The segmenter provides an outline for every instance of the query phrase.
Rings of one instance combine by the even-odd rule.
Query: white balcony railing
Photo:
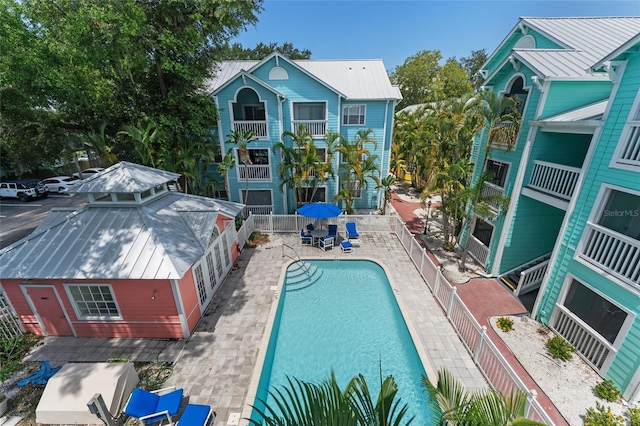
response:
[[[580,174],[581,169],[573,167],[541,161],[535,161],[532,175],[528,187],[551,195],[569,201],[574,193],[575,186]]]
[[[619,233],[597,224],[587,222],[583,237],[582,249],[579,256],[600,267],[606,271],[635,287],[640,288],[639,284],[640,280],[640,241]]]
[[[304,124],[308,132],[313,136],[323,137],[326,135],[327,121],[325,120],[292,120],[292,127],[297,134],[299,124]]]
[[[270,165],[248,165],[246,166],[241,164],[237,166],[238,174],[238,181],[244,181],[248,179],[250,181],[271,181],[270,169]]]
[[[468,251],[471,256],[475,259],[483,266],[485,267],[489,252],[489,248],[485,245],[473,235],[469,235]]]
[[[598,372],[602,374],[608,357],[615,355],[616,350],[606,340],[575,316],[563,306],[557,305],[550,326],[565,339],[574,346],[584,359],[592,365]]]
[[[619,163],[636,166],[640,166],[640,125],[632,125],[629,130],[629,134],[625,141],[620,141],[625,144],[620,149],[619,154],[616,160]]]
[[[508,146],[508,139],[501,137],[501,133],[498,133],[491,142],[492,146],[496,148],[506,149]],[[504,121],[498,124],[499,129],[509,129],[509,131],[514,131],[515,124],[511,121]]]
[[[256,137],[261,138],[265,138],[268,136],[267,131],[267,125],[266,121],[233,121],[233,131],[244,132],[252,131]]]
[[[504,188],[490,182],[485,182],[483,188],[483,196],[485,197],[497,195],[504,195]],[[497,213],[500,208],[500,204],[495,202],[489,202],[489,204]]]
[[[520,278],[515,293],[514,293],[516,297],[521,294],[524,294],[530,291],[532,291],[539,287],[541,284],[545,274],[550,260],[546,260],[520,273]]]

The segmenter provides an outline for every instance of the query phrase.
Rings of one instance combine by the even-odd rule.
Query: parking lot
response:
[[[17,199],[4,198],[0,200],[0,248],[3,248],[23,238],[32,232],[46,216],[52,208],[80,208],[88,203],[86,194],[70,195],[49,194],[48,198],[42,198],[27,202],[22,202]]]

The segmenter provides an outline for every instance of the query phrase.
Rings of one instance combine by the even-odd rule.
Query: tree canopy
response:
[[[211,77],[214,63],[220,60],[228,42],[248,25],[256,23],[262,0],[215,1],[203,0],[182,1],[162,0],[143,2],[134,0],[77,2],[72,0],[2,0],[0,9],[0,147],[7,162],[14,167],[36,169],[43,165],[55,163],[65,151],[70,152],[83,145],[84,136],[103,127],[105,138],[111,152],[121,159],[138,160],[131,138],[121,137],[117,134],[124,125],[144,127],[151,123],[163,128],[167,150],[179,150],[183,137],[206,138],[217,117],[213,99],[204,91],[207,78]]]
[[[228,52],[225,54],[224,59],[233,60],[259,60],[263,59],[276,51],[293,60],[300,59],[311,59],[311,51],[308,49],[297,49],[292,43],[288,42],[281,44],[275,43],[275,42],[266,44],[261,42],[253,48],[246,48],[238,43],[234,43],[228,46]]]
[[[460,63],[465,70],[468,76],[471,78],[474,89],[478,89],[482,84],[484,79],[479,73],[480,70],[483,64],[487,61],[488,57],[485,48],[480,50],[473,50],[469,57],[463,57],[460,59]]]

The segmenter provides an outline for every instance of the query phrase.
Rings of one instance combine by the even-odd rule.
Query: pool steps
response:
[[[303,261],[297,261],[290,265],[287,271],[286,281],[287,291],[293,291],[305,288],[313,284],[319,280],[322,275],[322,270],[315,265],[311,265]]]

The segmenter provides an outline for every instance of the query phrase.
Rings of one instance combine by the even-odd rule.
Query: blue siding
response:
[[[540,119],[543,119],[557,114],[600,101],[608,98],[613,87],[612,81],[559,81],[555,80],[550,84],[549,91]]]

